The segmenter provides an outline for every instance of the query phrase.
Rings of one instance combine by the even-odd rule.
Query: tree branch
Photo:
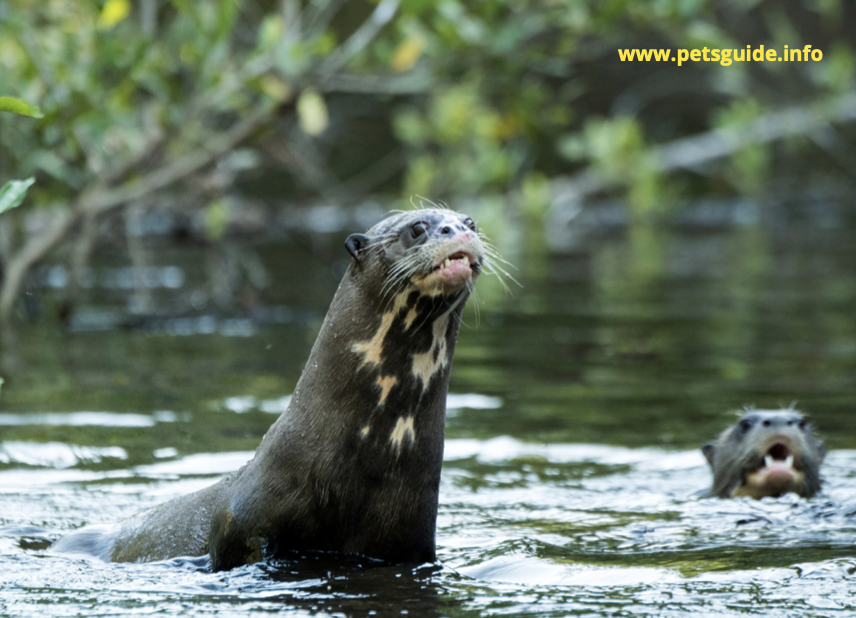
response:
[[[341,73],[318,77],[319,89],[323,92],[337,92],[375,94],[406,95],[423,94],[435,85],[435,81],[430,73],[416,69],[401,75],[364,75]]]
[[[214,137],[199,149],[176,159],[136,181],[114,189],[107,188],[99,184],[83,192],[70,209],[58,216],[52,227],[40,235],[30,239],[10,258],[0,292],[0,324],[8,322],[11,316],[15,301],[29,270],[63,239],[77,223],[87,216],[97,217],[110,210],[127,204],[168,186],[198,171],[241,143],[272,118],[276,108],[267,106],[257,110],[237,123],[231,130]]]
[[[230,130],[214,137],[199,149],[181,157],[132,183],[119,188],[100,191],[91,197],[83,207],[97,215],[128,202],[136,200],[186,177],[209,164],[239,144],[272,118],[275,109],[267,107],[258,110],[242,120]]]
[[[832,123],[856,120],[856,91],[841,97],[818,104],[794,107],[770,113],[742,125],[710,131],[699,135],[676,140],[654,149],[658,163],[657,168],[663,172],[681,168],[691,168],[729,155],[747,146],[767,143],[790,136],[808,134]]]
[[[810,134],[836,122],[848,122],[856,120],[856,92],[851,92],[840,97],[818,103],[796,106],[767,114],[742,125],[713,130],[650,148],[656,171],[669,172],[678,169],[693,169],[730,155],[748,146],[767,143],[791,136]],[[551,183],[555,206],[558,202],[579,200],[607,188],[610,184],[592,168],[587,168],[571,177],[555,179]]]
[[[72,212],[61,213],[50,229],[37,237],[30,239],[13,257],[8,263],[0,294],[0,324],[7,323],[11,315],[12,309],[27,272],[41,257],[63,239],[79,218]]]
[[[340,46],[322,62],[318,72],[324,75],[331,75],[337,72],[352,58],[368,45],[378,33],[394,16],[401,0],[382,0],[367,20]]]

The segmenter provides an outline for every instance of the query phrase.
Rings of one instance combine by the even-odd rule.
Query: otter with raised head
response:
[[[792,409],[776,410],[750,410],[735,424],[724,431],[716,441],[703,445],[702,450],[711,467],[714,478],[708,497],[733,498],[746,496],[758,499],[766,496],[775,497],[791,492],[809,498],[819,491],[821,484],[819,473],[826,451],[800,413]]]
[[[361,555],[393,563],[435,561],[435,531],[444,440],[445,407],[450,371],[464,305],[483,267],[492,270],[487,247],[471,218],[442,208],[393,214],[363,234],[353,234],[345,241],[352,261],[336,293],[287,410],[275,421],[248,464],[213,486],[144,511],[113,527],[94,526],[71,533],[52,546],[55,551],[86,553],[119,562],[149,561],[210,554],[214,570],[228,569],[294,550],[319,550]]]

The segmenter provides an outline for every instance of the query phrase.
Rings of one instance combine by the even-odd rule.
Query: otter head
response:
[[[790,409],[778,410],[750,410],[734,425],[725,430],[716,442],[705,444],[702,450],[712,469],[714,478],[711,494],[720,497],[774,497],[791,492],[809,498],[820,489],[819,470],[826,451],[800,413]]]
[[[353,269],[373,290],[379,301],[388,300],[388,296],[407,291],[417,291],[421,295],[454,299],[471,290],[482,269],[484,261],[484,247],[475,223],[466,215],[443,209],[427,209],[397,214],[382,221],[363,234],[352,234],[346,241],[345,246],[354,259]]]
[[[335,358],[350,381],[342,389],[349,401],[350,419],[359,425],[360,444],[373,443],[372,460],[384,462],[376,453],[388,451],[393,460],[401,461],[418,447],[433,448],[438,477],[443,438],[442,427],[449,376],[464,305],[483,268],[491,268],[492,249],[483,240],[470,216],[439,208],[404,212],[389,217],[362,234],[352,234],[344,244],[353,258],[327,319],[331,320],[327,334],[337,332],[340,338],[328,349],[344,351]]]

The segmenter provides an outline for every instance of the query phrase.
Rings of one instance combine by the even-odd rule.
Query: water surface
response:
[[[507,230],[494,231],[522,286],[507,296],[495,281],[479,282],[478,314],[468,309],[452,375],[437,537],[439,564],[416,567],[372,566],[358,559],[343,563],[326,555],[246,566],[227,573],[211,573],[204,558],[143,565],[118,565],[48,552],[49,541],[81,525],[110,523],[175,496],[204,487],[245,462],[288,401],[346,262],[341,233],[318,235],[309,241],[235,239],[234,251],[257,257],[272,280],[259,303],[225,310],[214,303],[203,249],[155,240],[146,286],[161,317],[129,320],[132,269],[105,254],[89,273],[86,301],[65,330],[48,319],[20,323],[4,340],[0,371],[5,379],[0,401],[0,614],[9,616],[124,615],[143,612],[176,615],[253,615],[285,610],[298,615],[540,615],[681,616],[689,613],[835,616],[853,611],[856,574],[856,415],[856,252],[853,228],[796,223],[778,226],[748,225],[660,232],[633,230],[589,235],[583,243],[545,249],[543,243]],[[830,448],[822,494],[806,501],[793,496],[757,501],[700,499],[711,478],[698,447],[725,427],[742,406],[777,407],[793,403],[806,412]],[[50,264],[34,290],[46,312],[63,283],[61,264]]]

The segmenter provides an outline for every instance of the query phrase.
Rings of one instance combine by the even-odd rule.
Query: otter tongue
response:
[[[439,280],[448,288],[458,288],[466,283],[472,276],[472,271],[469,260],[465,254],[462,258],[454,259],[448,258],[440,265],[438,274]]]

